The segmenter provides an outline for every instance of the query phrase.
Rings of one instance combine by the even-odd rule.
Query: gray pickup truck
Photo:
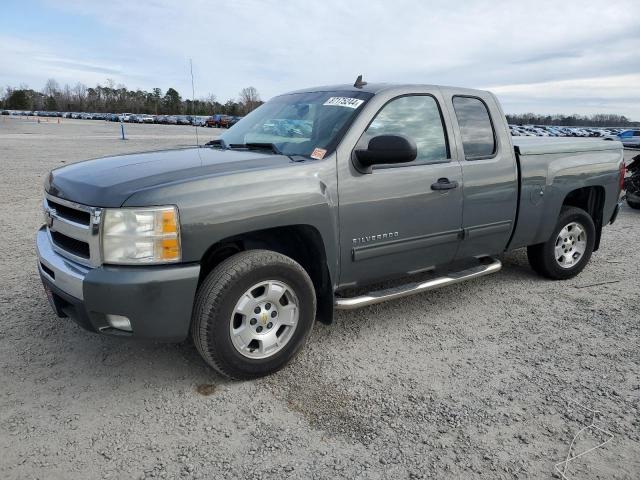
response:
[[[70,317],[87,329],[105,334],[168,341],[191,339],[208,364],[229,377],[244,379],[269,374],[284,366],[306,342],[315,320],[331,323],[334,309],[353,309],[441,287],[499,271],[501,263],[494,255],[526,246],[531,267],[545,278],[567,279],[581,272],[599,245],[603,226],[616,220],[624,172],[623,151],[620,142],[585,139],[512,138],[499,103],[490,92],[428,85],[368,85],[359,80],[356,84],[307,89],[275,97],[206,146],[95,159],[53,170],[45,180],[44,210],[46,223],[37,234],[38,268],[50,302],[59,317]]]

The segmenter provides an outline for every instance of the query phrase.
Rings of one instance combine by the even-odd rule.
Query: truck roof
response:
[[[360,87],[356,87],[352,84],[343,84],[319,86],[302,89],[284,93],[283,95],[295,93],[306,93],[326,91],[343,91],[366,92],[374,94],[389,90],[409,90],[436,89],[447,90],[447,92],[453,92],[461,94],[468,94],[482,91],[487,92],[483,90],[428,84],[409,84],[387,83],[368,83]]]

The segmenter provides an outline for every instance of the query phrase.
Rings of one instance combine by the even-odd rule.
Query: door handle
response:
[[[456,181],[451,181],[450,182],[448,178],[439,178],[437,182],[432,184],[431,187],[432,190],[442,191],[443,190],[448,190],[453,189],[458,187],[458,182]]]

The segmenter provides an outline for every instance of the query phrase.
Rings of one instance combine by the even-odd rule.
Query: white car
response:
[[[191,119],[192,125],[196,126],[200,126],[202,127],[206,126],[206,122],[207,116],[192,116]]]

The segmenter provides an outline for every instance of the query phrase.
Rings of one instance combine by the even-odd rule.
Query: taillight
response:
[[[620,190],[623,190],[624,188],[624,181],[626,173],[626,165],[624,159],[621,163],[619,171],[620,173]]]

